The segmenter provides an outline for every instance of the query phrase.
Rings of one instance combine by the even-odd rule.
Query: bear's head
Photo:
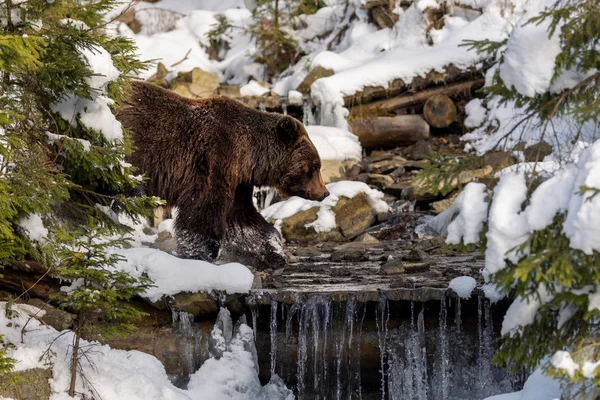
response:
[[[320,173],[321,165],[321,161],[317,151],[314,145],[310,139],[302,123],[291,117],[287,116],[281,118],[277,126],[277,133],[281,139],[288,143],[285,156],[287,160],[285,164],[278,188],[281,196],[285,198],[292,196],[298,196],[307,199],[320,201],[329,195]]]

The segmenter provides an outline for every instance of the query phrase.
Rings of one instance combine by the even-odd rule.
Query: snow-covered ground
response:
[[[192,375],[187,390],[177,388],[170,382],[163,366],[157,358],[142,352],[117,350],[96,342],[81,341],[81,347],[85,354],[81,359],[80,368],[85,380],[78,376],[76,388],[76,398],[100,398],[104,400],[197,400],[205,399],[218,400],[236,399],[241,400],[293,400],[293,393],[277,378],[263,388],[259,382],[256,364],[253,331],[243,323],[235,333],[228,310],[222,309],[210,337],[213,344],[213,358],[207,360],[197,372]],[[52,368],[52,377],[49,382],[52,393],[49,400],[60,400],[73,399],[67,395],[71,377],[70,368],[71,353],[74,336],[70,331],[58,332],[53,328],[41,323],[31,316],[42,317],[45,311],[26,305],[14,305],[11,309],[11,319],[6,316],[6,302],[0,302],[0,332],[4,337],[4,341],[13,345],[7,355],[17,360],[16,371],[22,371],[33,368]]]

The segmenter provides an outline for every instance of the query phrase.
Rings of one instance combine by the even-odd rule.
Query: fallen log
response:
[[[6,268],[1,271],[0,284],[0,288],[7,289],[14,293],[20,294],[27,292],[29,296],[45,300],[49,300],[51,294],[60,293],[60,285],[59,281],[43,274],[20,271],[9,268]]]
[[[402,115],[393,117],[381,117],[358,119],[350,122],[352,132],[357,135],[362,146],[366,148],[383,147],[392,147],[409,145],[429,138],[429,126],[422,116],[418,115]]]
[[[447,95],[438,94],[430,97],[425,103],[423,111],[425,120],[432,126],[436,128],[446,128],[456,120],[457,112],[455,104]]]
[[[378,101],[368,104],[359,106],[357,110],[352,110],[352,115],[359,115],[364,114],[369,115],[373,115],[389,113],[395,110],[419,104],[426,102],[429,98],[435,95],[443,95],[451,97],[465,93],[469,94],[473,91],[483,87],[484,83],[484,78],[472,81],[462,82],[445,86],[441,86],[421,91],[411,95],[406,95]]]

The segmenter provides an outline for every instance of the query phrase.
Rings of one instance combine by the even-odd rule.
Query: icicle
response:
[[[362,400],[362,390],[361,367],[361,346],[363,334],[362,330],[365,317],[366,313],[366,306],[362,304],[361,309],[362,309],[361,316],[359,320],[358,331],[357,349],[354,353],[356,360],[355,376],[355,380],[357,384],[357,391],[358,399]]]
[[[300,311],[298,342],[297,372],[297,389],[298,399],[303,399],[305,392],[305,380],[307,356],[308,356],[307,349],[308,324],[307,317],[307,313],[308,305],[305,303]]]
[[[287,115],[287,98],[282,98],[281,103],[282,111],[283,115]]]
[[[344,324],[341,328],[341,332],[337,335],[335,343],[336,359],[336,399],[341,400],[343,392],[343,387],[341,379],[341,375],[342,365],[344,359],[343,356],[345,344],[346,325]]]
[[[315,125],[315,119],[312,111],[312,107],[309,100],[308,96],[305,96],[303,100],[303,124],[306,126],[311,125]]]
[[[447,315],[446,298],[444,295],[440,302],[439,325],[437,358],[439,378],[435,385],[436,390],[439,390],[437,398],[443,400],[447,400],[449,393],[449,373],[448,369],[449,365],[449,349],[447,327]]]
[[[378,342],[380,354],[380,362],[381,384],[382,399],[385,400],[386,396],[386,378],[385,363],[387,347],[388,330],[389,312],[388,301],[382,291],[380,294],[380,299],[378,307],[376,311],[376,322],[378,334]]]
[[[316,392],[319,387],[319,370],[318,366],[319,354],[319,340],[320,328],[319,307],[319,303],[314,303],[311,308],[312,328],[313,356],[313,388]]]
[[[331,301],[326,301],[324,308],[323,333],[323,353],[322,351],[323,359],[323,381],[324,385],[327,381],[328,369],[328,347],[327,349],[328,341],[328,334],[330,319],[331,305]]]
[[[428,384],[427,373],[427,365],[425,341],[424,309],[424,304],[422,304],[421,310],[418,316],[417,322],[419,347],[417,351],[417,372],[416,376],[417,384],[417,395],[419,400],[427,400],[427,388]]]
[[[271,347],[270,360],[271,361],[270,368],[270,375],[272,378],[275,374],[276,361],[277,345],[277,318],[278,302],[275,300],[271,300],[271,305],[270,328],[270,343]]]
[[[260,111],[265,112],[266,112],[266,108],[264,100],[263,101],[259,101],[259,107]]]
[[[461,317],[461,301],[460,297],[457,297],[455,313],[455,323],[457,331],[457,333],[460,333],[461,331],[462,320]]]
[[[259,312],[259,311],[258,307],[254,306],[251,307],[252,324],[252,328],[254,332],[254,339],[256,342],[256,337],[258,332],[257,329],[257,320]]]
[[[287,342],[291,334],[292,326],[293,319],[295,315],[300,307],[298,303],[293,303],[288,312],[288,314],[286,320],[286,325],[285,336]]]

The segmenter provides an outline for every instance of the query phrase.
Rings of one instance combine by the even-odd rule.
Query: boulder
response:
[[[240,87],[239,85],[235,85],[221,84],[218,91],[220,96],[221,95],[237,98],[241,96],[240,91]]]
[[[346,173],[344,165],[342,161],[336,160],[322,160],[321,165],[321,175],[325,184],[338,181],[345,179]]]
[[[393,171],[401,167],[406,163],[405,159],[399,156],[394,156],[392,159],[379,161],[374,163],[370,165],[369,169],[371,173],[376,174],[385,174]]]
[[[345,239],[352,239],[361,234],[375,222],[375,217],[372,206],[369,204],[367,194],[361,193],[352,198],[341,197],[333,208],[335,215],[336,225]]]
[[[38,319],[42,320],[46,324],[54,328],[59,332],[72,327],[74,322],[76,318],[76,315],[70,313],[51,306],[46,303],[40,299],[32,298],[26,303],[28,304],[44,310],[45,314]]]
[[[184,293],[179,293],[174,296],[171,304],[172,308],[190,313],[195,316],[199,316],[205,314],[216,314],[219,309],[217,303],[213,300],[209,294],[204,292],[192,293],[182,292]]]
[[[516,159],[512,156],[510,152],[490,152],[486,153],[484,157],[486,164],[491,166],[496,170],[505,168],[514,164]]]
[[[382,275],[397,275],[405,273],[404,263],[401,261],[397,259],[392,259],[383,264],[378,272]]]
[[[376,174],[366,174],[366,182],[373,185],[378,187],[379,188],[384,189],[388,186],[394,183],[394,181],[392,177],[388,175]]]
[[[171,89],[182,96],[192,98],[199,98],[212,97],[218,92],[220,80],[218,76],[203,70],[200,68],[195,68],[189,72],[180,72],[177,77],[171,81]]]

